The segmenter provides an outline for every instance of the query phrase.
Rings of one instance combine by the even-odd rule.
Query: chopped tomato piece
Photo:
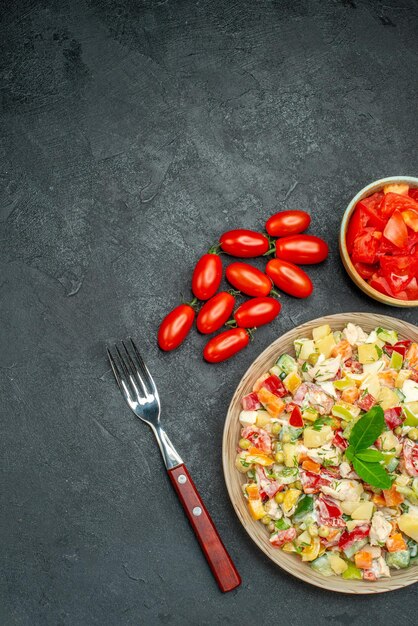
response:
[[[242,398],[242,408],[245,410],[256,410],[260,408],[261,404],[255,392],[252,392]]]
[[[416,277],[414,277],[405,290],[408,299],[410,300],[414,300],[418,299],[418,281]]]
[[[402,217],[406,225],[411,228],[414,232],[418,232],[418,209],[417,211],[413,209],[409,209],[407,210],[402,212]]]
[[[301,410],[299,406],[295,406],[290,416],[289,423],[290,426],[297,428],[302,428],[304,424],[303,422]]]
[[[332,441],[333,445],[339,448],[343,451],[347,448],[349,444],[347,440],[341,435],[342,431],[341,429],[339,432],[336,432]]]
[[[404,289],[411,281],[416,271],[418,264],[414,259],[409,256],[397,256],[395,257],[385,256],[380,257],[380,263],[382,274],[395,294]]]
[[[387,223],[383,232],[384,237],[396,246],[403,249],[406,245],[408,240],[408,232],[407,227],[400,211],[395,210],[390,218]]]
[[[359,262],[369,264],[375,263],[377,254],[379,247],[379,240],[374,235],[374,228],[365,228],[361,234],[357,236],[354,242],[352,256],[353,263]]]
[[[368,264],[360,262],[355,262],[354,266],[359,275],[365,280],[367,280],[371,278],[375,272],[379,270],[379,265],[375,264]]]
[[[406,550],[408,549],[406,544],[401,533],[396,533],[389,536],[386,542],[386,545],[388,552],[396,552],[402,550]]]
[[[369,280],[369,285],[374,289],[382,293],[391,297],[404,300],[408,299],[407,295],[405,291],[400,291],[396,295],[390,287],[387,280],[383,277],[376,274]]]
[[[410,188],[408,194],[408,195],[416,201],[418,202],[418,188]]]
[[[382,216],[387,217],[391,216],[396,210],[403,211],[410,209],[418,210],[418,202],[408,195],[409,196],[388,192],[384,197],[381,204],[380,209]]]
[[[363,231],[367,224],[367,217],[361,207],[357,204],[349,223],[346,236],[346,243],[349,254],[351,255],[353,251],[354,243],[356,239]]]
[[[367,393],[365,395],[360,398],[357,402],[357,404],[361,409],[365,411],[369,411],[376,403],[377,401],[371,394]]]
[[[290,528],[285,530],[279,531],[271,536],[270,539],[271,544],[276,547],[280,547],[289,542],[293,541],[296,537],[297,533],[295,527]]]
[[[270,392],[279,397],[283,397],[288,393],[280,378],[275,375],[271,375],[263,381],[261,385],[261,389],[266,389]]]
[[[395,485],[391,485],[393,486],[391,488],[387,490],[383,490],[383,495],[387,506],[391,507],[392,506],[396,506],[404,501],[404,497],[397,491]]]
[[[402,424],[403,420],[401,416],[402,412],[402,407],[393,407],[395,408],[388,409],[384,411],[384,418],[388,428],[392,430],[396,428]]]

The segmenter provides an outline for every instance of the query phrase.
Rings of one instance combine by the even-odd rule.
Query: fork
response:
[[[160,420],[161,405],[156,385],[133,340],[130,338],[126,343],[122,340],[120,348],[116,344],[113,353],[107,348],[108,357],[117,383],[122,394],[133,413],[151,428],[156,438],[170,479],[194,531],[213,574],[222,592],[227,592],[233,590],[241,584],[241,579],[196,488],[185,465],[161,425]]]

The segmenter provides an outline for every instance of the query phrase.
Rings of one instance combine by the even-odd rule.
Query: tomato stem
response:
[[[281,294],[278,292],[273,288],[270,293],[269,295],[272,296],[274,296],[278,298],[281,298]]]
[[[267,252],[262,255],[264,256],[268,256],[276,252],[276,248],[275,244],[271,246]]]
[[[225,323],[225,327],[226,326],[230,328],[236,328],[237,326],[236,320],[232,318]]]
[[[194,297],[191,301],[187,301],[182,293],[181,295],[180,293],[182,300],[182,304],[188,305],[196,311],[199,309],[199,302],[198,298]]]
[[[233,296],[236,297],[241,295],[241,291],[232,289],[228,290],[228,293]]]
[[[254,339],[254,334],[257,329],[257,327],[254,327],[250,329],[248,328],[246,329],[251,341],[255,340]]]
[[[220,245],[219,243],[210,247],[207,253],[208,254],[220,255]]]

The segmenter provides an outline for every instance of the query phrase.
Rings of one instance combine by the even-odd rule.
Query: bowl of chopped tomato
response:
[[[397,176],[378,180],[364,187],[350,202],[343,216],[340,233],[340,253],[345,268],[355,284],[369,296],[388,305],[402,307],[418,307],[418,177]]]

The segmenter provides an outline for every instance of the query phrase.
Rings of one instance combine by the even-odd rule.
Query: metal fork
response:
[[[120,348],[116,344],[112,353],[107,347],[108,357],[119,388],[128,405],[135,415],[151,427],[157,440],[170,479],[187,515],[214,576],[222,592],[230,591],[240,585],[241,579],[190,476],[186,467],[160,423],[161,405],[156,385],[135,344],[131,338],[126,343],[122,341]]]

